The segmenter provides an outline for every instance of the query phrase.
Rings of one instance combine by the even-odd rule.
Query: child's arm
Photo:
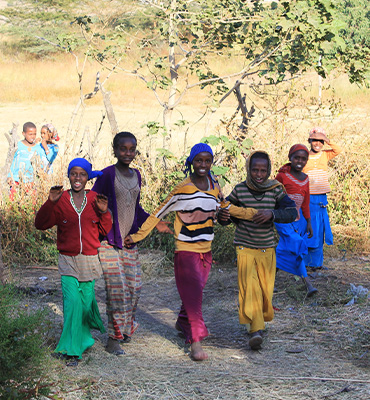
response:
[[[258,210],[253,208],[246,208],[237,206],[230,203],[230,201],[225,201],[221,202],[221,209],[227,209],[229,212],[231,217],[234,217],[239,219],[248,220],[253,220],[254,215],[258,213]]]
[[[109,213],[108,204],[108,199],[105,195],[101,194],[97,194],[96,198],[95,199],[95,203],[99,212],[101,215],[98,229],[100,234],[104,236],[108,234],[112,227],[112,217],[110,211]]]
[[[330,142],[329,138],[326,142],[331,148],[330,150],[326,150],[325,152],[327,156],[327,159],[328,161],[340,154],[342,151],[341,147],[334,143]]]
[[[63,193],[63,186],[53,186],[49,192],[49,197],[47,201],[43,204],[39,210],[36,215],[35,221],[35,225],[36,229],[42,230],[46,230],[52,227],[57,224],[57,219],[55,213],[55,207]]]
[[[296,220],[298,214],[295,202],[291,199],[290,199],[288,195],[285,195],[278,200],[277,200],[275,209],[271,211],[273,215],[273,221],[279,223],[290,223]]]

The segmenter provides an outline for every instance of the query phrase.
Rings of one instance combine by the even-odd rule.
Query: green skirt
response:
[[[92,336],[90,330],[97,329],[104,334],[105,330],[103,325],[96,300],[94,288],[95,286],[95,280],[86,282],[79,282],[75,277],[62,275],[61,278],[61,283],[63,295],[63,301],[64,323],[62,334],[55,352],[72,356],[77,356],[80,360],[84,351],[91,347],[95,341]]]

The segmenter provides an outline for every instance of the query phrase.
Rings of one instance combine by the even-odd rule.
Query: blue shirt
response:
[[[15,182],[19,182],[22,179],[23,182],[33,182],[34,178],[33,173],[33,169],[31,161],[36,156],[36,162],[41,163],[41,166],[43,166],[43,159],[45,158],[45,154],[44,150],[39,142],[33,146],[27,146],[21,141],[19,141],[17,150],[15,153],[8,176],[12,178]]]

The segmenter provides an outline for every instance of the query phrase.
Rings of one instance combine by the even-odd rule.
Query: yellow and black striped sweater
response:
[[[229,209],[231,216],[241,219],[251,220],[257,212],[255,209],[238,207],[233,205],[229,202],[221,201],[222,195],[218,183],[210,184],[214,187],[206,191],[202,191],[195,186],[188,177],[176,186],[164,201],[144,223],[139,231],[135,234],[131,235],[132,241],[137,242],[144,239],[158,223],[163,218],[172,211],[176,212],[174,227],[177,251],[187,251],[201,253],[205,253],[211,250],[211,244],[214,237],[213,227],[217,212],[220,207]]]

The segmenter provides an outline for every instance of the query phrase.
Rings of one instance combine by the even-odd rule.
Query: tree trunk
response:
[[[108,118],[108,120],[110,124],[112,135],[113,136],[119,132],[119,130],[114,111],[110,100],[111,92],[105,91],[102,85],[100,85],[100,89],[103,95],[103,99]]]
[[[9,145],[9,146],[5,163],[3,169],[2,168],[1,179],[2,183],[5,183],[8,175],[13,158],[18,146],[19,137],[17,133],[18,125],[20,124],[14,124],[13,122],[13,126],[9,133],[5,133],[5,136],[8,141]]]

